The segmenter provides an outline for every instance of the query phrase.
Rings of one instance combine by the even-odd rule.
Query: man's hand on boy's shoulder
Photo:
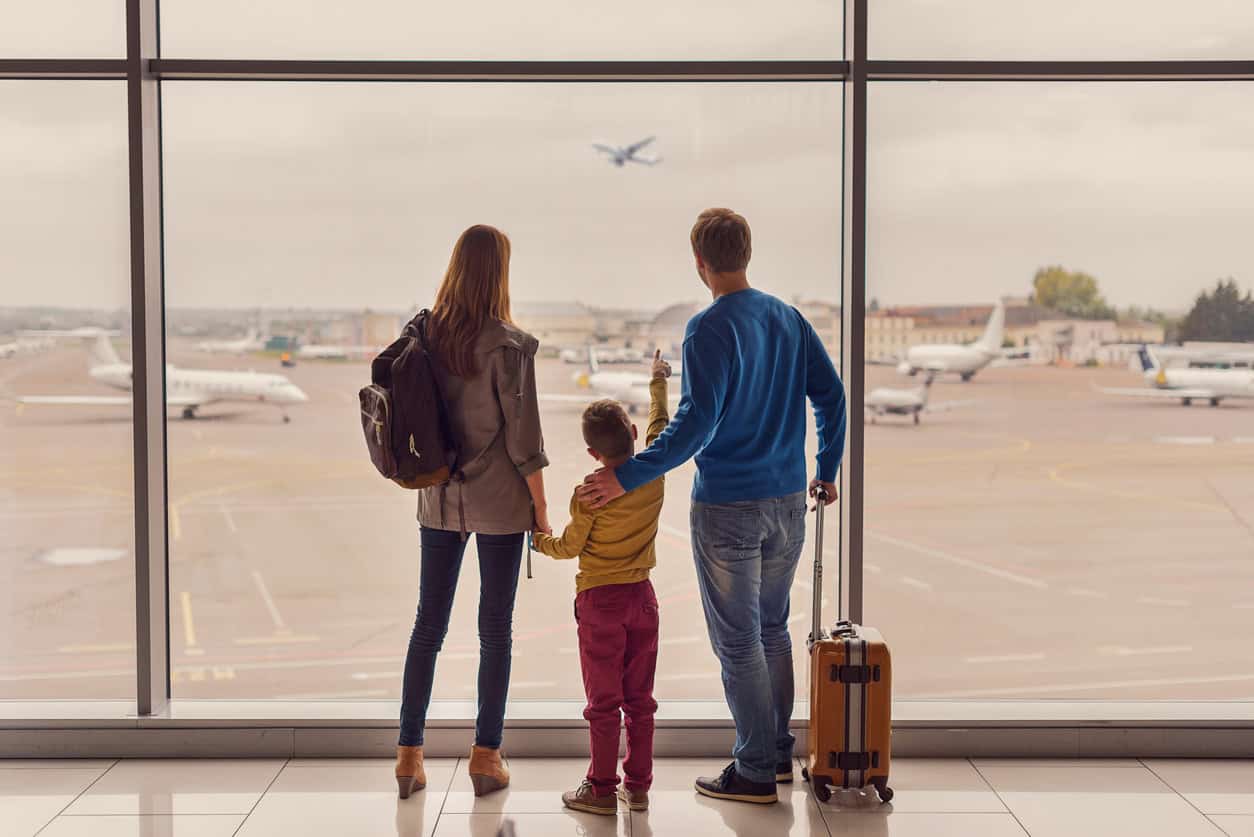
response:
[[[585,477],[583,484],[577,490],[577,496],[584,505],[591,509],[598,509],[626,493],[618,479],[614,468],[602,467]]]
[[[655,354],[652,363],[652,376],[653,380],[664,380],[670,377],[672,373],[670,364],[662,358],[661,352],[660,348],[655,350]]]

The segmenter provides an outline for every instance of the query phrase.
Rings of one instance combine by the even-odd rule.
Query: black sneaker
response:
[[[706,797],[759,804],[772,804],[779,800],[774,782],[753,782],[739,774],[733,760],[718,777],[699,777],[695,783],[695,790]]]
[[[794,765],[792,760],[788,760],[779,763],[776,768],[775,782],[779,783],[792,783],[794,779],[793,773]]]

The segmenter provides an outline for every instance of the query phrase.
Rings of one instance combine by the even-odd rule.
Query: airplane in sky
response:
[[[921,414],[945,411],[974,403],[974,401],[956,401],[936,403],[929,403],[930,390],[935,378],[935,372],[928,372],[921,386],[911,389],[877,388],[866,394],[864,405],[872,424],[879,417],[887,415],[911,416],[914,424],[919,425]]]
[[[620,168],[629,162],[651,166],[663,162],[660,157],[639,156],[639,152],[655,141],[656,137],[651,136],[643,140],[627,146],[613,146],[596,142],[592,147],[598,151],[608,155],[609,162]]]
[[[221,402],[259,403],[275,406],[280,410],[285,423],[291,421],[285,409],[290,405],[308,402],[308,396],[285,376],[243,371],[181,369],[167,364],[166,371],[167,406],[181,409],[183,419],[194,419],[200,407]],[[108,337],[102,334],[97,336],[89,356],[89,376],[96,381],[129,394],[122,396],[59,395],[17,396],[14,400],[21,405],[129,406],[132,402],[132,365],[121,360]]]
[[[1223,399],[1254,399],[1254,370],[1247,368],[1200,368],[1186,367],[1170,368],[1162,366],[1152,350],[1143,344],[1137,354],[1141,372],[1147,386],[1135,388],[1120,388],[1098,387],[1102,393],[1130,397],[1180,399],[1182,406],[1190,406],[1194,400],[1208,401],[1211,407],[1218,407]]]
[[[1005,318],[1004,304],[998,300],[990,315],[981,339],[971,344],[923,344],[912,346],[908,349],[905,359],[898,366],[898,372],[912,376],[920,371],[960,374],[962,381],[968,381],[979,371],[994,361],[1003,358],[1002,344]]]
[[[196,346],[197,351],[214,354],[233,354],[240,355],[264,350],[267,342],[266,338],[262,337],[256,328],[250,330],[244,337],[231,340],[208,340],[200,342]]]
[[[620,370],[602,370],[597,349],[588,347],[588,368],[578,372],[572,377],[575,384],[582,389],[590,390],[591,395],[561,394],[539,394],[542,401],[565,402],[586,404],[597,398],[608,398],[620,401],[630,414],[642,409],[647,410],[651,400],[649,386],[652,378],[651,373]],[[669,400],[678,402],[680,396],[678,384],[682,370],[674,369],[670,377]]]

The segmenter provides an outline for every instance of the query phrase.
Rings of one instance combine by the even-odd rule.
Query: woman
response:
[[[420,490],[418,507],[421,541],[420,602],[405,664],[396,773],[401,799],[426,785],[422,749],[425,721],[432,690],[435,661],[446,633],[468,535],[475,534],[480,576],[478,714],[469,770],[476,796],[508,786],[510,776],[501,761],[500,750],[511,661],[511,624],[525,534],[533,528],[550,533],[541,470],[549,464],[544,452],[536,392],[534,357],[539,342],[512,324],[508,284],[510,245],[508,238],[494,227],[476,225],[466,230],[457,241],[430,316],[427,338],[458,453],[458,475],[448,484]]]

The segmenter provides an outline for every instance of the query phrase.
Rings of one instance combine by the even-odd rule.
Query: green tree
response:
[[[1254,298],[1248,290],[1243,296],[1234,278],[1220,279],[1211,292],[1204,291],[1199,294],[1193,307],[1180,324],[1180,339],[1185,340],[1224,341],[1254,341]]]
[[[1113,308],[1107,304],[1100,292],[1097,280],[1092,276],[1080,271],[1070,271],[1060,266],[1051,266],[1038,269],[1033,279],[1032,302],[1079,319],[1114,319],[1116,314]]]

